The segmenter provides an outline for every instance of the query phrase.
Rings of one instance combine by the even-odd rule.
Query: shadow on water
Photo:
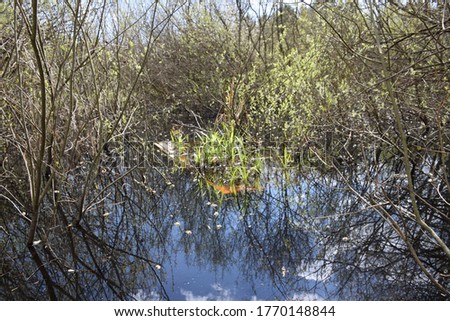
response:
[[[206,182],[203,176],[187,171],[179,171],[163,167],[135,170],[126,176],[115,170],[100,174],[94,190],[90,193],[82,220],[75,227],[71,223],[77,215],[77,183],[83,172],[73,173],[67,185],[56,193],[57,202],[47,202],[38,233],[40,238],[34,245],[50,278],[52,289],[60,300],[292,300],[440,300],[445,299],[421,271],[390,220],[396,219],[396,209],[389,203],[378,202],[376,207],[366,202],[365,194],[377,195],[377,186],[366,170],[342,171],[341,176],[314,170],[280,169],[267,166],[262,174],[259,188],[242,188],[234,193],[226,193]],[[16,209],[4,205],[0,228],[1,274],[0,297],[5,300],[32,300],[48,298],[48,284],[38,272],[25,243],[28,220],[27,213],[17,214]],[[441,279],[448,275],[450,264],[431,241],[420,237],[423,232],[413,221],[399,219],[410,235],[417,254],[432,274]],[[400,176],[390,167],[388,175],[379,175],[379,181],[391,179],[390,184],[383,187],[384,199],[396,199],[399,206],[407,206]],[[432,215],[426,202],[435,202],[432,208],[448,209],[432,191],[424,191],[423,217]],[[448,240],[448,220],[437,215],[433,223],[442,226],[441,235]],[[376,210],[382,206],[385,216]],[[348,186],[357,186],[357,193]]]

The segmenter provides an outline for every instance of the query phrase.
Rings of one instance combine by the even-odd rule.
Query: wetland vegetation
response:
[[[0,1],[0,300],[449,300],[450,294],[450,10],[448,1],[233,1],[159,0],[113,1]]]

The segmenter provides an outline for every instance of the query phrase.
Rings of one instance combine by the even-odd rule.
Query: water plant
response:
[[[264,164],[260,150],[253,147],[245,140],[243,135],[239,134],[233,121],[222,123],[220,127],[212,130],[203,135],[199,135],[197,140],[192,142],[188,142],[187,136],[180,131],[172,131],[171,136],[172,142],[178,149],[175,165],[178,167],[197,171],[206,183],[216,191],[224,195],[229,194],[234,194],[246,190],[255,190],[260,188],[259,179],[259,175],[262,171]]]

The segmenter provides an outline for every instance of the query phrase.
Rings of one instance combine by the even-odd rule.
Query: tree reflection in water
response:
[[[445,298],[423,273],[392,221],[406,234],[423,265],[445,287],[449,288],[448,279],[449,262],[432,241],[422,236],[423,232],[414,221],[398,214],[398,206],[408,206],[403,200],[405,192],[400,177],[390,173],[390,184],[377,185],[367,172],[343,171],[340,175],[320,174],[317,170],[302,174],[295,170],[267,170],[261,191],[247,190],[234,194],[221,194],[190,173],[159,169],[136,170],[122,177],[113,172],[100,175],[95,189],[88,196],[88,207],[78,225],[72,224],[77,216],[79,193],[76,186],[79,173],[74,173],[56,195],[57,202],[48,202],[38,230],[41,242],[34,246],[48,276],[42,276],[26,247],[27,215],[17,215],[16,209],[5,206],[1,221],[1,298],[26,300],[47,299],[51,290],[60,300],[207,299],[333,299],[356,300],[437,300]],[[435,215],[434,210],[448,211],[448,205],[442,203],[432,190],[422,192],[422,213],[448,243],[448,216]],[[417,186],[427,177],[416,177]],[[389,176],[376,178],[386,182]],[[375,203],[366,202],[379,196]],[[215,290],[219,296],[210,295]]]

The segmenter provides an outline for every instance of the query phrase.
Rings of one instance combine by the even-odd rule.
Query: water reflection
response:
[[[281,170],[269,167],[262,175],[260,190],[244,189],[236,193],[224,193],[203,181],[202,177],[190,172],[178,172],[165,168],[137,170],[123,177],[116,173],[100,176],[96,189],[89,194],[84,216],[78,225],[73,225],[78,213],[76,189],[72,187],[78,178],[75,172],[69,185],[61,186],[55,208],[49,202],[39,233],[42,242],[35,247],[43,261],[57,299],[96,300],[275,300],[436,300],[445,299],[422,272],[390,221],[396,214],[389,202],[384,208],[392,217],[380,215],[364,197],[358,197],[348,186],[357,186],[360,195],[375,188],[372,181],[359,172],[345,173],[346,183],[332,175],[324,175],[316,171]],[[27,249],[23,246],[26,233],[26,215],[19,216],[9,207],[1,218],[1,299],[33,300],[48,298],[48,284],[37,271]],[[434,275],[448,273],[449,263],[436,249],[432,242],[420,239],[421,244],[414,244],[417,253]],[[422,233],[412,222],[404,221],[411,236]],[[400,198],[401,191],[392,184],[383,190]],[[430,190],[428,199],[433,199]],[[423,215],[428,215],[424,206]]]

